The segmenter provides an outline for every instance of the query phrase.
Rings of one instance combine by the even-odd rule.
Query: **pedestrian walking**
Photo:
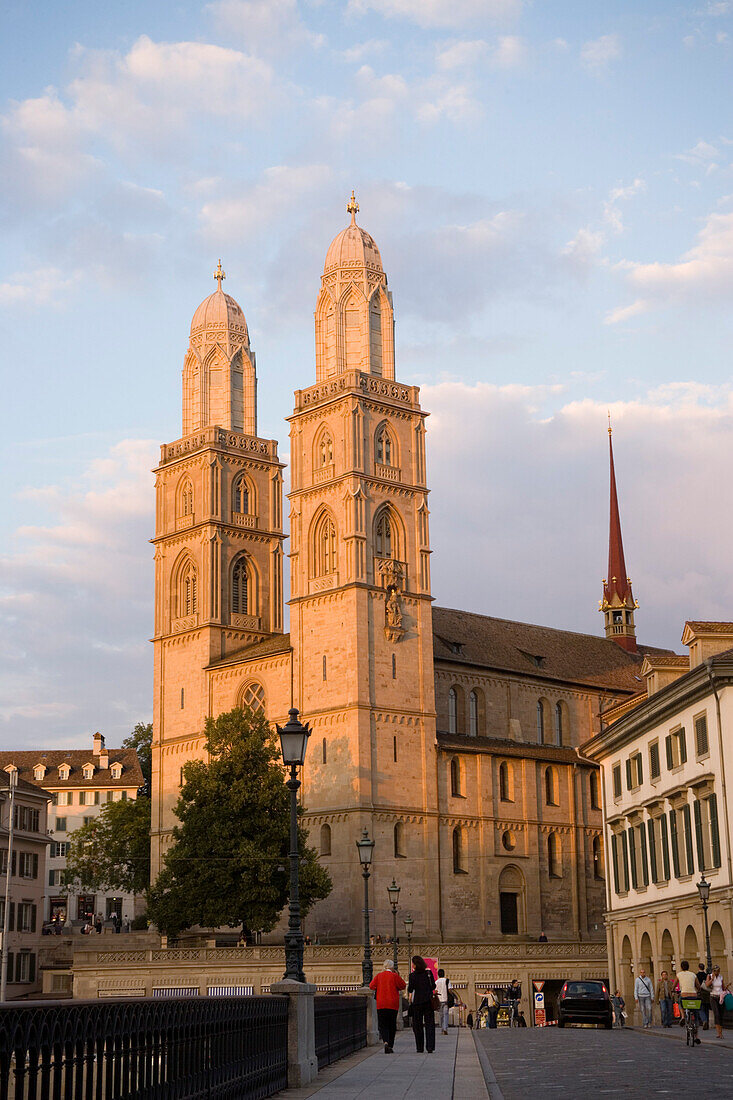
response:
[[[661,972],[660,978],[657,984],[657,1000],[660,1006],[661,1020],[662,1027],[667,1028],[671,1028],[673,1019],[673,985],[666,970]]]
[[[499,1009],[499,1000],[494,990],[488,989],[485,998],[487,1007],[488,1017],[488,1027],[491,1029],[496,1029]]]
[[[618,1027],[624,1027],[624,1015],[625,1001],[618,988],[611,997],[611,1001],[614,1015],[614,1025]]]
[[[707,983],[708,975],[704,962],[700,962],[697,972],[695,976],[702,1006],[698,1012],[703,1024],[703,1030],[709,1030],[709,1024],[710,1004],[711,1002],[709,990]]]
[[[716,1034],[717,1038],[722,1038],[722,1016],[726,994],[729,990],[729,986],[725,981],[720,971],[720,967],[716,964],[707,980],[707,987],[716,1030]]]
[[[440,1003],[439,1011],[440,1019],[440,1025],[442,1033],[448,1035],[449,1015],[449,994],[450,984],[449,979],[445,976],[445,972],[442,968],[438,970],[438,978],[436,984],[436,989]]]
[[[394,969],[394,965],[392,959],[388,959],[384,962],[382,971],[376,974],[370,983],[370,988],[376,990],[376,1004],[380,1037],[384,1043],[384,1050],[386,1054],[392,1053],[395,1040],[400,991],[406,988],[406,983]]]
[[[474,1025],[474,1020],[472,1012],[468,1012],[466,1020],[466,1024],[467,1028],[472,1030]]]
[[[422,957],[417,955],[412,958],[413,970],[409,977],[408,990],[412,1011],[412,1022],[417,1052],[421,1053],[425,1050],[428,1054],[435,1051],[435,1028],[433,996],[436,987],[435,978]]]
[[[634,998],[641,1011],[643,1023],[643,1027],[647,1029],[651,1026],[652,1016],[652,1010],[653,988],[651,980],[647,977],[644,968],[641,968],[635,981],[634,990]]]

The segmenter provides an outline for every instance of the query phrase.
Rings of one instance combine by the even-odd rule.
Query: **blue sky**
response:
[[[733,590],[725,547],[732,532],[720,479],[733,457],[730,354],[733,281],[733,124],[730,118],[733,2],[535,3],[518,0],[223,0],[209,4],[6,3],[0,15],[0,332],[4,389],[0,531],[0,678],[4,743],[77,741],[98,727],[114,738],[150,711],[151,467],[158,442],[180,435],[180,371],[192,312],[209,290],[219,255],[229,276],[225,287],[244,307],[258,361],[261,434],[278,438],[287,457],[286,424],[293,391],[314,378],[312,313],[327,243],[345,222],[345,202],[355,187],[364,224],[379,244],[396,304],[398,375],[421,386],[429,411],[434,594],[440,603],[591,631],[601,629],[596,606],[604,569],[607,511],[606,408],[613,407],[624,532],[645,640],[677,646],[684,617],[731,617]]]

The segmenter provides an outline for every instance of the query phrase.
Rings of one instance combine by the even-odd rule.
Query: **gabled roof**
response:
[[[290,634],[274,634],[262,641],[252,643],[218,660],[211,662],[206,668],[213,669],[247,660],[287,652],[291,649]]]
[[[533,758],[547,762],[571,764],[582,763],[595,768],[595,763],[572,748],[525,742],[501,738],[477,737],[439,732],[436,737],[438,745],[443,751],[480,755],[496,755],[526,758]]]
[[[611,640],[601,637],[433,606],[434,654],[436,661],[475,666],[552,681],[558,681],[627,694],[634,694],[642,690],[641,659],[646,652],[663,656],[671,651],[641,646],[638,654],[627,652]]]
[[[15,764],[19,772],[19,778],[23,778],[37,788],[53,788],[59,785],[58,774],[48,773],[67,763],[71,770],[68,780],[63,781],[65,788],[78,786],[88,788],[114,786],[129,788],[142,786],[144,781],[138,758],[134,749],[123,748],[110,750],[110,762],[120,761],[123,765],[123,775],[117,780],[112,777],[109,768],[102,768],[95,761],[95,771],[91,778],[85,779],[82,770],[85,765],[94,762],[89,760],[89,749],[75,750],[7,750],[0,752],[0,770],[11,764]],[[44,780],[34,780],[32,771],[40,764],[45,765],[48,770]]]

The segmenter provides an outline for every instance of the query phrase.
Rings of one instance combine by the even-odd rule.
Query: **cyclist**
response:
[[[697,1035],[699,996],[697,988],[696,977],[690,970],[688,960],[681,960],[680,971],[678,975],[678,981],[680,997],[688,1028],[693,1038],[694,1045],[700,1045],[701,1041]],[[690,1002],[694,1004],[693,1008]]]
[[[521,985],[517,979],[513,979],[507,991],[507,998],[510,1008],[510,1026],[519,1026],[518,1009],[522,994],[521,989]]]

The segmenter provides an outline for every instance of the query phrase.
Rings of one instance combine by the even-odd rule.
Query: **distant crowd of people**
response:
[[[699,1025],[705,1030],[709,1030],[709,1020],[712,1013],[717,1037],[722,1039],[722,1015],[727,997],[731,997],[730,986],[725,980],[717,964],[708,969],[703,962],[699,963],[697,972],[691,972],[688,960],[681,960],[679,973],[670,976],[666,970],[662,971],[655,987],[652,979],[648,977],[644,968],[640,969],[634,983],[634,1000],[640,1011],[644,1028],[651,1028],[653,1021],[653,1005],[655,1000],[659,1005],[662,1028],[670,1028],[676,1023],[684,1027],[685,1021],[681,1003],[683,998],[700,998],[700,1008],[697,1012]],[[614,1014],[614,1025],[622,1028],[627,1017],[625,1001],[618,988],[611,998]]]

